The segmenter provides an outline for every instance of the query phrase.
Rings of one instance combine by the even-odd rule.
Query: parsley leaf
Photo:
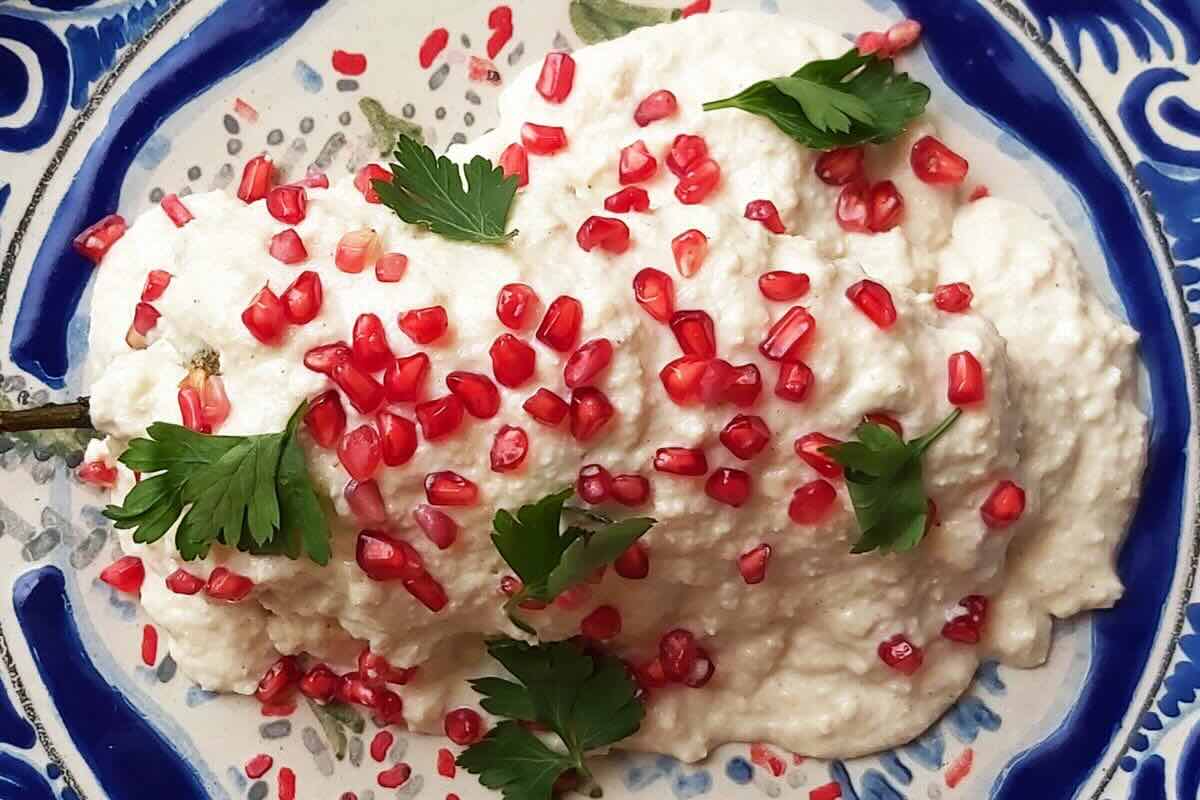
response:
[[[928,499],[924,490],[921,458],[931,445],[951,427],[962,413],[958,408],[932,431],[924,436],[906,443],[889,427],[865,422],[854,431],[858,440],[820,449],[844,467],[847,486],[862,535],[852,548],[853,553],[865,553],[874,550],[902,552],[915,548],[924,537],[928,515]]]
[[[923,113],[930,97],[927,85],[912,80],[906,73],[896,74],[893,61],[851,50],[837,59],[812,61],[791,75],[760,81],[735,96],[703,104],[706,111],[735,108],[768,118],[783,132],[807,147],[824,150],[861,144],[886,142],[899,136],[910,122]]]
[[[515,196],[518,181],[515,176],[505,177],[502,169],[478,155],[462,168],[446,157],[439,157],[428,147],[402,135],[395,146],[392,181],[375,180],[373,185],[381,200],[405,222],[422,226],[447,239],[488,244],[502,244],[517,235],[517,231],[506,231],[508,215]],[[466,189],[462,186],[465,175]]]
[[[157,541],[179,520],[175,545],[185,560],[203,558],[215,542],[256,554],[280,553],[294,559],[305,553],[317,564],[328,564],[330,553],[328,522],[308,472],[295,431],[308,406],[305,402],[294,413],[282,433],[240,437],[203,435],[178,425],[157,422],[148,427],[148,438],[134,439],[119,460],[132,470],[152,474],[133,487],[121,506],[109,505],[103,513],[120,529],[135,529],[134,540],[141,543]]]
[[[651,518],[641,517],[606,523],[595,532],[572,525],[561,531],[564,505],[574,494],[574,488],[569,488],[521,507],[515,515],[502,508],[494,515],[492,541],[501,555],[522,581],[524,587],[509,599],[505,607],[511,621],[526,633],[535,634],[534,630],[514,612],[525,599],[549,603],[567,589],[585,580],[598,568],[613,561],[657,522]]]
[[[510,718],[493,728],[486,737],[460,754],[457,764],[478,777],[485,787],[501,790],[506,800],[549,800],[557,778],[571,768],[590,779],[584,759],[587,752],[617,743],[638,731],[645,712],[636,685],[622,662],[613,656],[586,654],[579,645],[568,641],[533,645],[509,639],[489,640],[488,653],[502,664],[517,682],[499,678],[481,678],[470,683],[484,698],[480,705],[494,715]],[[560,739],[565,753],[550,747],[520,722],[536,722],[547,727]]]

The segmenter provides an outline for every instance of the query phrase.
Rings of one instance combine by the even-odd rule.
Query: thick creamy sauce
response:
[[[611,365],[596,383],[617,409],[612,423],[586,445],[531,420],[520,405],[540,385],[565,395],[562,356],[522,333],[538,352],[536,376],[518,390],[501,389],[501,411],[487,422],[470,419],[446,441],[421,443],[412,462],[377,475],[396,535],[413,544],[450,598],[446,609],[432,614],[398,584],[370,580],[354,562],[356,524],[341,494],[348,477],[334,453],[307,443],[311,472],[336,509],[333,563],[326,567],[217,549],[204,562],[181,562],[169,537],[149,547],[122,540],[149,568],[141,599],[183,670],[208,689],[248,693],[279,653],[306,653],[348,669],[365,643],[398,666],[422,666],[416,680],[401,690],[410,727],[439,733],[445,709],[476,701],[463,679],[491,671],[480,645],[485,635],[519,635],[504,617],[498,583],[509,571],[489,541],[491,515],[560,489],[588,462],[651,479],[652,499],[639,511],[660,520],[645,540],[651,554],[650,578],[631,582],[609,572],[577,609],[529,612],[544,639],[573,636],[587,611],[611,603],[624,617],[611,649],[637,663],[653,657],[661,634],[678,626],[695,632],[716,663],[715,678],[702,689],[675,687],[654,692],[642,730],[625,745],[694,760],[724,741],[767,741],[812,756],[852,756],[896,745],[921,733],[962,693],[983,657],[1032,666],[1046,659],[1052,618],[1113,604],[1123,591],[1112,563],[1137,493],[1145,449],[1145,419],[1135,404],[1135,334],[1096,300],[1065,237],[1037,213],[1002,198],[966,203],[961,191],[925,185],[908,167],[908,150],[936,119],[869,155],[868,174],[895,180],[907,203],[904,224],[883,235],[846,234],[834,219],[837,193],[814,176],[815,157],[764,120],[738,111],[701,112],[701,103],[846,49],[841,36],[780,17],[733,13],[700,16],[576,52],[575,88],[564,104],[552,106],[534,91],[537,68],[525,71],[503,94],[498,128],[452,156],[499,156],[527,121],[565,127],[571,145],[553,157],[530,156],[531,183],[519,193],[510,223],[522,233],[506,248],[456,244],[406,225],[384,206],[367,204],[349,180],[309,192],[308,217],[296,227],[311,256],[302,266],[284,266],[267,255],[267,240],[285,227],[264,209],[218,192],[184,199],[196,219],[178,230],[158,208],[140,217],[97,269],[89,357],[93,419],[111,438],[90,456],[111,458],[154,420],[179,421],[176,393],[188,360],[204,347],[218,352],[232,411],[220,434],[280,431],[294,407],[331,386],[300,363],[308,348],[349,337],[357,315],[372,311],[384,320],[396,356],[422,349],[431,356],[430,396],[442,395],[446,372],[463,369],[491,375],[488,347],[505,329],[494,312],[497,290],[511,281],[532,285],[544,304],[566,293],[584,305],[581,341],[604,336],[616,347]],[[833,513],[817,525],[797,525],[786,513],[793,490],[819,476],[792,451],[796,437],[815,431],[846,439],[866,413],[887,410],[915,437],[948,414],[946,358],[967,349],[987,370],[987,393],[928,454],[924,474],[942,521],[911,554],[850,555],[858,528],[843,484]],[[673,336],[633,302],[631,277],[648,265],[674,275],[679,309],[704,309],[715,319],[719,354],[733,364],[758,363],[766,386],[754,410],[771,427],[771,442],[758,457],[742,463],[716,439],[739,408],[674,405],[664,392],[657,371],[680,354]],[[801,404],[772,395],[777,369],[756,351],[769,326],[793,304],[765,301],[756,278],[772,268],[807,273],[813,286],[800,303],[817,319],[818,333],[807,360],[816,385]],[[623,214],[634,241],[626,254],[586,253],[575,243],[576,230],[616,189],[619,150],[640,138],[660,160],[648,214]],[[271,348],[255,341],[239,316],[264,283],[280,293],[303,268],[320,272],[326,298],[320,315]],[[440,552],[411,522],[428,472],[453,469],[480,486],[478,505],[447,510],[462,528],[455,545]],[[702,447],[711,466],[745,469],[754,481],[750,500],[738,509],[706,497],[703,480],[656,473],[650,465],[657,447]],[[699,206],[680,205],[661,156],[681,132],[704,135],[723,175],[721,187]],[[380,232],[385,250],[408,255],[408,272],[398,284],[337,270],[332,255],[343,234],[365,226]],[[235,606],[171,593],[162,578],[180,566],[203,578],[219,564],[254,579],[257,588]],[[162,314],[145,350],[130,350],[124,337],[146,275],[153,268],[175,276],[155,306]],[[970,593],[988,595],[992,606],[985,641],[976,648],[942,639],[941,628]],[[1028,506],[1019,524],[989,532],[978,510],[997,482],[1012,479],[1027,489]],[[864,272],[889,286],[900,320],[882,331],[844,297]],[[517,473],[492,473],[486,455],[498,427],[520,425],[530,437],[529,459]],[[417,349],[396,327],[397,312],[434,305],[447,308],[450,333]],[[670,240],[690,227],[706,232],[711,252],[694,278],[675,273]],[[877,645],[900,632],[925,651],[924,668],[908,678],[879,660]],[[665,87],[680,99],[678,115],[639,129],[631,115],[640,98]],[[930,298],[935,284],[969,282],[976,299],[966,315],[940,312]],[[747,586],[736,568],[737,556],[765,541],[774,549],[765,582]],[[776,203],[789,235],[774,235],[742,214],[755,198]],[[363,422],[347,404],[351,428]]]

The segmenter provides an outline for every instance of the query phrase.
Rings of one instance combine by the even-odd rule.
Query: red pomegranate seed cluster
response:
[[[704,647],[699,645],[694,634],[686,629],[674,629],[663,635],[659,642],[658,653],[649,661],[635,668],[635,675],[642,689],[646,691],[665,687],[672,683],[684,685],[691,688],[701,688],[710,682],[716,670],[714,661]]]

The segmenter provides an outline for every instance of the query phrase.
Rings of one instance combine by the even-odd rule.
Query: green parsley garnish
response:
[[[910,122],[922,114],[930,97],[930,89],[925,85],[910,79],[906,73],[896,73],[893,62],[852,49],[838,59],[812,61],[791,75],[760,81],[735,96],[703,104],[706,111],[735,108],[768,118],[783,132],[809,148],[824,150],[861,144],[886,142],[899,136]]]
[[[578,644],[568,641],[532,645],[509,639],[497,639],[487,642],[489,652],[518,682],[492,677],[471,680],[472,687],[484,697],[480,705],[491,714],[508,718],[458,757],[457,764],[478,777],[484,787],[501,790],[506,800],[549,800],[556,780],[567,770],[576,770],[587,783],[592,777],[584,762],[586,753],[618,742],[637,732],[644,716],[644,706],[638,698],[638,688],[622,662],[612,655],[586,654]],[[537,723],[550,729],[561,740],[563,751],[551,748],[522,723]]]
[[[873,423],[864,423],[854,431],[858,440],[820,449],[844,467],[846,482],[862,535],[852,548],[853,553],[865,553],[874,550],[904,552],[915,548],[924,537],[929,509],[922,476],[922,456],[957,420],[962,412],[958,408],[932,431],[924,436],[906,443],[889,427]]]
[[[395,146],[392,181],[375,180],[373,185],[381,200],[405,222],[422,226],[447,239],[488,244],[503,244],[518,234],[516,230],[506,231],[508,217],[518,186],[516,176],[505,177],[502,169],[478,155],[462,168],[446,157],[438,157],[429,147],[402,135]]]
[[[175,537],[176,546],[185,560],[205,557],[215,542],[255,554],[282,554],[294,560],[304,554],[322,566],[330,560],[330,533],[325,513],[314,490],[296,433],[308,405],[304,402],[294,413],[282,433],[240,437],[203,435],[178,425],[156,422],[148,428],[148,438],[133,439],[119,460],[129,468],[146,476],[130,491],[122,506],[108,506],[103,513],[120,529],[135,529],[134,542],[147,543],[159,540],[182,515]]]
[[[522,581],[524,587],[507,601],[505,609],[513,623],[528,634],[536,632],[515,613],[520,603],[526,600],[550,602],[567,589],[585,580],[598,568],[613,561],[656,523],[652,518],[641,517],[606,523],[594,532],[574,525],[561,530],[561,521],[564,505],[575,493],[571,487],[531,504],[522,506],[515,515],[502,509],[494,515],[492,540],[500,554]]]

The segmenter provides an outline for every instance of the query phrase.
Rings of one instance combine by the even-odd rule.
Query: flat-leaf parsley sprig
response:
[[[109,505],[104,512],[117,529],[134,529],[134,541],[142,543],[157,541],[179,520],[175,536],[176,547],[186,561],[204,557],[215,542],[256,554],[281,554],[296,560],[303,554],[322,566],[330,560],[330,533],[325,513],[314,489],[297,436],[298,426],[308,407],[305,402],[293,413],[283,433],[248,436],[213,436],[199,433],[178,425],[157,422],[148,427],[148,438],[134,438],[119,460],[130,469],[146,476],[129,493],[121,506]]]
[[[462,168],[445,156],[439,157],[428,147],[408,137],[400,136],[396,146],[391,181],[377,180],[372,183],[381,200],[405,222],[422,226],[447,239],[487,244],[503,244],[518,234],[516,230],[507,231],[507,220],[518,186],[517,176],[506,177],[502,169],[481,156],[476,156]]]
[[[852,548],[852,553],[864,553],[874,550],[901,552],[915,548],[925,536],[929,511],[929,500],[924,490],[922,456],[959,418],[962,410],[956,409],[932,431],[907,443],[889,427],[871,422],[862,423],[854,432],[858,440],[820,449],[844,467],[845,479],[862,535]]]
[[[506,602],[505,609],[513,623],[529,634],[536,632],[515,613],[520,604],[527,600],[549,603],[565,590],[585,580],[597,569],[614,561],[657,522],[653,518],[639,517],[605,523],[595,531],[572,525],[562,531],[562,516],[565,502],[575,494],[571,487],[522,507],[514,515],[502,508],[494,515],[492,540],[500,554],[521,580],[523,587]]]
[[[838,59],[811,61],[792,74],[757,82],[735,96],[703,104],[706,111],[735,108],[768,118],[783,132],[809,148],[824,150],[868,143],[883,143],[899,136],[910,122],[923,113],[930,97],[930,88],[902,73],[896,73],[893,61],[851,50]]]
[[[636,685],[624,663],[612,655],[586,653],[576,642],[564,641],[534,645],[510,639],[496,639],[488,642],[488,653],[503,665],[516,681],[495,677],[479,678],[469,682],[483,697],[482,708],[497,716],[507,718],[458,757],[457,764],[476,776],[485,787],[501,790],[506,800],[550,800],[556,779],[569,770],[575,770],[586,783],[592,779],[584,761],[587,752],[607,747],[636,733],[646,713]],[[526,726],[533,722],[548,728],[561,742],[561,748],[551,748]]]

